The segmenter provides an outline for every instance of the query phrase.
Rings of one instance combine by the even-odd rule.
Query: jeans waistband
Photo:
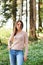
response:
[[[19,50],[9,49],[12,51],[22,51],[24,50]]]

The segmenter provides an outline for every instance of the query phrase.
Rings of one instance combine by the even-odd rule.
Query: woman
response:
[[[20,20],[18,20],[15,24],[13,33],[11,35],[8,41],[8,46],[10,59],[10,65],[16,65],[17,62],[17,65],[22,65],[24,60],[25,62],[27,60],[28,48],[28,37],[27,32],[22,31],[23,27],[23,22]],[[25,47],[25,52],[23,52],[23,50]]]

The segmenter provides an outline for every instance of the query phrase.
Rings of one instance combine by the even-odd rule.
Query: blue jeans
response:
[[[23,65],[24,59],[24,55],[23,50],[12,50],[12,48],[9,52],[10,61],[10,65]]]

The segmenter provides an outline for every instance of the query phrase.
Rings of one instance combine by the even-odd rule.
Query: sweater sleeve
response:
[[[24,39],[25,46],[25,50],[24,55],[27,56],[28,54],[28,37],[27,32],[25,32]]]
[[[11,45],[13,38],[14,34],[13,31],[8,40],[8,46],[12,46]]]

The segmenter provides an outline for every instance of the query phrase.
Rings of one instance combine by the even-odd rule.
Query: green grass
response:
[[[28,57],[27,61],[23,63],[25,64],[22,65],[43,65],[43,40],[37,40],[39,41],[35,41],[30,44],[29,43],[29,48]],[[9,53],[7,49],[7,45],[6,44],[2,44],[0,47],[0,65],[10,65],[9,62]]]
[[[4,44],[0,46],[0,65],[9,65],[9,56],[7,48],[7,46],[8,45]]]
[[[28,58],[26,62],[25,61],[23,65],[43,65],[43,40],[39,40],[37,41],[32,42],[34,41],[32,41],[30,45],[29,43],[29,45]],[[1,28],[0,31],[0,65],[10,65],[9,60],[9,52],[7,48],[8,39],[10,35],[12,30],[11,29],[9,30],[4,29],[6,28]],[[42,33],[41,32],[41,34],[42,34]]]
[[[32,42],[32,44],[29,44],[29,50],[28,55],[28,59],[25,64],[26,65],[43,65],[43,40],[39,40],[35,42]]]

